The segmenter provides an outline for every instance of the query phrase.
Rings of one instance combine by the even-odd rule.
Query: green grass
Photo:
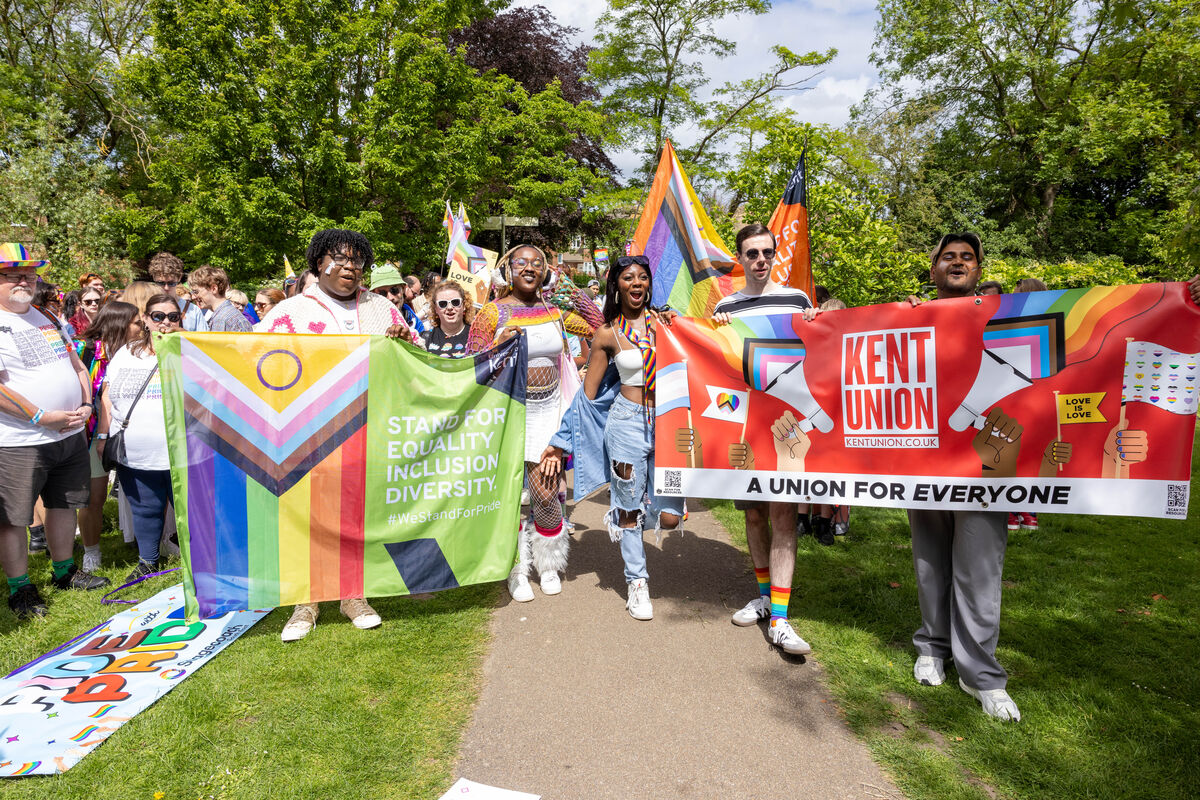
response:
[[[1191,512],[1186,521],[1039,514],[1040,531],[1009,536],[998,658],[1010,673],[1009,690],[1022,712],[1020,724],[1002,723],[983,715],[977,702],[959,689],[952,669],[941,688],[914,684],[911,636],[920,620],[906,516],[901,511],[859,508],[852,510],[850,542],[826,548],[807,536],[800,542],[791,607],[792,620],[828,673],[828,683],[845,718],[912,800],[959,798],[1139,798],[1162,800],[1200,797],[1200,473],[1200,435],[1194,449]],[[729,503],[711,503],[717,515],[744,548],[742,516]]]
[[[487,627],[500,587],[487,584],[441,593],[424,602],[401,597],[372,600],[385,622],[379,630],[357,631],[337,611],[337,603],[324,603],[317,629],[304,641],[284,646],[278,638],[288,612],[278,609],[163,698],[130,721],[65,774],[3,781],[3,797],[94,800],[162,797],[166,800],[206,798],[433,798],[449,787],[461,735],[477,696],[480,666],[487,647]],[[114,607],[100,607],[97,595],[49,590],[42,591],[51,606],[47,619],[17,624],[8,612],[0,613],[0,671],[7,672],[115,614]],[[105,575],[117,583],[132,567],[136,556],[121,543],[119,533],[103,537]],[[132,597],[146,597],[178,580],[175,573],[131,589]],[[44,556],[31,557],[30,574],[41,587],[48,582],[49,566]]]

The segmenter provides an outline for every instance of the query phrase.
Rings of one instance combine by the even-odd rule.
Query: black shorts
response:
[[[736,510],[745,511],[755,509],[761,509],[765,511],[768,505],[768,501],[758,500],[747,500],[735,499],[733,503]]]
[[[91,473],[85,433],[81,432],[60,441],[28,446],[0,447],[0,524],[16,527],[26,527],[32,524],[34,506],[39,495],[47,509],[80,509],[88,506]]]

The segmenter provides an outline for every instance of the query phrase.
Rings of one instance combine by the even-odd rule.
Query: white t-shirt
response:
[[[347,300],[343,300],[328,294],[318,286],[316,286],[316,295],[323,304],[331,311],[337,322],[336,333],[349,334],[357,333],[359,318],[357,296]]]
[[[18,314],[0,309],[0,379],[5,387],[23,396],[37,407],[47,411],[70,411],[78,409],[84,398],[81,383],[70,357],[72,346],[65,336],[45,314],[30,306],[26,312]],[[64,434],[0,411],[0,446],[27,446],[60,441],[80,432],[82,427]]]
[[[161,372],[156,371],[137,402],[124,437],[126,456],[122,463],[132,468],[146,470],[166,470],[170,468],[166,436],[161,379]],[[115,354],[108,365],[103,388],[112,406],[112,418],[109,429],[109,435],[118,431],[146,378],[157,363],[156,356],[147,351],[135,356],[127,344]]]
[[[759,295],[749,295],[741,291],[735,292],[721,299],[714,308],[714,313],[725,312],[734,317],[747,316],[793,314],[813,306],[805,291],[770,282],[763,293]]]

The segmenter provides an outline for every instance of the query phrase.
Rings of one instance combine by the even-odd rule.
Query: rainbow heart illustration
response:
[[[727,393],[719,393],[716,397],[716,403],[718,407],[731,413],[736,411],[740,404],[739,398],[735,395]]]

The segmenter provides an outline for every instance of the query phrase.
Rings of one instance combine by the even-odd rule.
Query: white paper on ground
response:
[[[457,800],[461,798],[468,798],[472,800],[540,800],[540,795],[537,795],[494,787],[474,782],[461,777],[439,800]]]

